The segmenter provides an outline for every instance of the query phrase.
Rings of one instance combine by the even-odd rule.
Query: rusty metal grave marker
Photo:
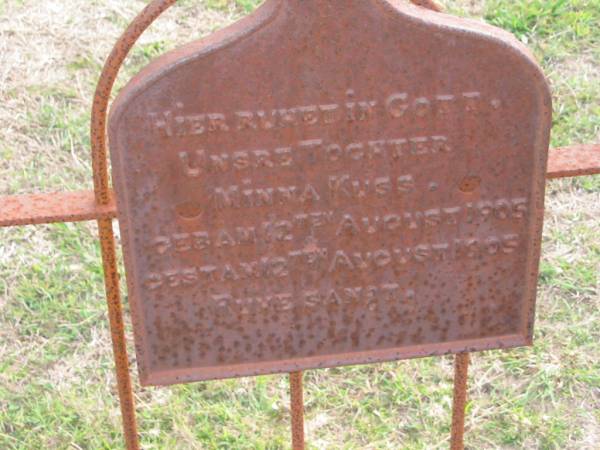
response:
[[[524,345],[531,340],[538,266],[551,109],[549,90],[541,71],[513,37],[492,28],[385,1],[289,0],[268,2],[253,15],[211,37],[161,57],[130,82],[115,102],[108,127],[141,380],[145,384],[164,384],[278,372]]]
[[[220,32],[160,58],[130,82],[116,101],[110,122],[111,153],[118,209],[109,183],[106,139],[108,106],[116,76],[129,51],[146,28],[177,0],[153,0],[135,19],[116,44],[105,65],[93,101],[91,132],[94,191],[0,197],[0,226],[98,220],[109,316],[125,439],[128,450],[140,449],[123,322],[112,220],[118,215],[122,233],[140,379],[143,384],[164,384],[265,373],[290,372],[290,383],[293,449],[304,449],[302,370],[456,352],[451,450],[462,450],[470,351],[526,345],[531,342],[546,179],[600,173],[600,145],[581,145],[553,150],[546,165],[551,106],[546,80],[527,52],[512,36],[493,27],[432,12],[441,10],[433,0],[410,0],[432,11],[389,0],[268,0],[253,15]]]

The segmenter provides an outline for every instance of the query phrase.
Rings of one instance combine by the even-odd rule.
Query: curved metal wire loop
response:
[[[108,177],[106,131],[108,106],[115,80],[124,61],[131,49],[145,30],[166,10],[178,0],[153,0],[133,21],[118,40],[105,63],[95,93],[93,102],[91,124],[91,142],[93,177],[96,202],[102,205],[108,204],[110,200],[110,191]]]

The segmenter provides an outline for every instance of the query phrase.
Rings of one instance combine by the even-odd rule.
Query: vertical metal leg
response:
[[[125,336],[117,266],[112,221],[108,219],[100,219],[98,223],[102,254],[105,284],[109,318],[116,372],[122,419],[127,450],[140,450],[137,428],[136,416],[128,360]]]
[[[289,374],[290,381],[291,403],[292,427],[292,446],[293,450],[305,450],[304,423],[303,385],[303,372],[293,372]]]
[[[468,370],[470,361],[470,353],[462,353],[455,356],[454,390],[453,411],[452,423],[451,450],[464,450],[465,411],[467,398]]]

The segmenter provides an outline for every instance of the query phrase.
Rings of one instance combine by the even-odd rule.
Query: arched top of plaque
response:
[[[422,65],[437,65],[439,70],[453,68],[434,60],[435,54],[429,54],[433,46],[440,51],[447,48],[446,60],[450,63],[453,52],[462,53],[475,52],[470,55],[474,63],[482,57],[481,65],[488,64],[489,76],[493,78],[503,64],[509,63],[513,72],[518,71],[538,87],[540,96],[549,102],[549,94],[544,75],[528,49],[510,33],[478,21],[460,18],[415,6],[399,0],[266,0],[255,12],[227,27],[217,31],[205,38],[170,52],[157,59],[136,76],[121,93],[112,109],[115,115],[119,105],[126,102],[149,85],[180,67],[211,56],[215,52],[224,52],[229,47],[241,46],[231,52],[248,52],[247,58],[256,58],[256,62],[284,65],[315,54],[320,49],[322,55],[327,48],[340,57],[328,63],[344,63],[342,49],[347,48],[349,62],[360,61],[362,55],[375,51],[369,60],[392,48],[397,54],[411,50],[406,56],[418,54]],[[231,60],[228,65],[239,68],[239,62]],[[290,54],[291,50],[301,50],[305,53]],[[260,33],[254,42],[249,36]],[[311,35],[318,27],[319,33]]]
[[[551,99],[545,77],[526,49],[512,35],[487,25],[422,9],[394,0],[267,0],[256,12],[228,28],[156,59],[123,89],[111,111],[109,137],[140,371],[143,384],[158,384],[368,362],[461,351],[526,345],[531,340],[542,223],[546,160],[551,118]]]

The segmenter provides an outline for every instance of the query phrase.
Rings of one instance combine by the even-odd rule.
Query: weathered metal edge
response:
[[[178,370],[170,370],[162,372],[153,372],[139,379],[142,386],[164,386],[176,384],[221,379],[294,372],[315,369],[331,368],[356,364],[369,364],[395,361],[402,359],[437,356],[460,353],[481,351],[500,348],[506,349],[533,345],[528,336],[514,334],[469,340],[465,340],[443,343],[434,343],[407,347],[400,351],[393,349],[376,350],[367,352],[361,351],[336,355],[322,355],[291,360],[278,360],[265,362],[213,367],[202,367]],[[369,359],[365,363],[365,355]]]

